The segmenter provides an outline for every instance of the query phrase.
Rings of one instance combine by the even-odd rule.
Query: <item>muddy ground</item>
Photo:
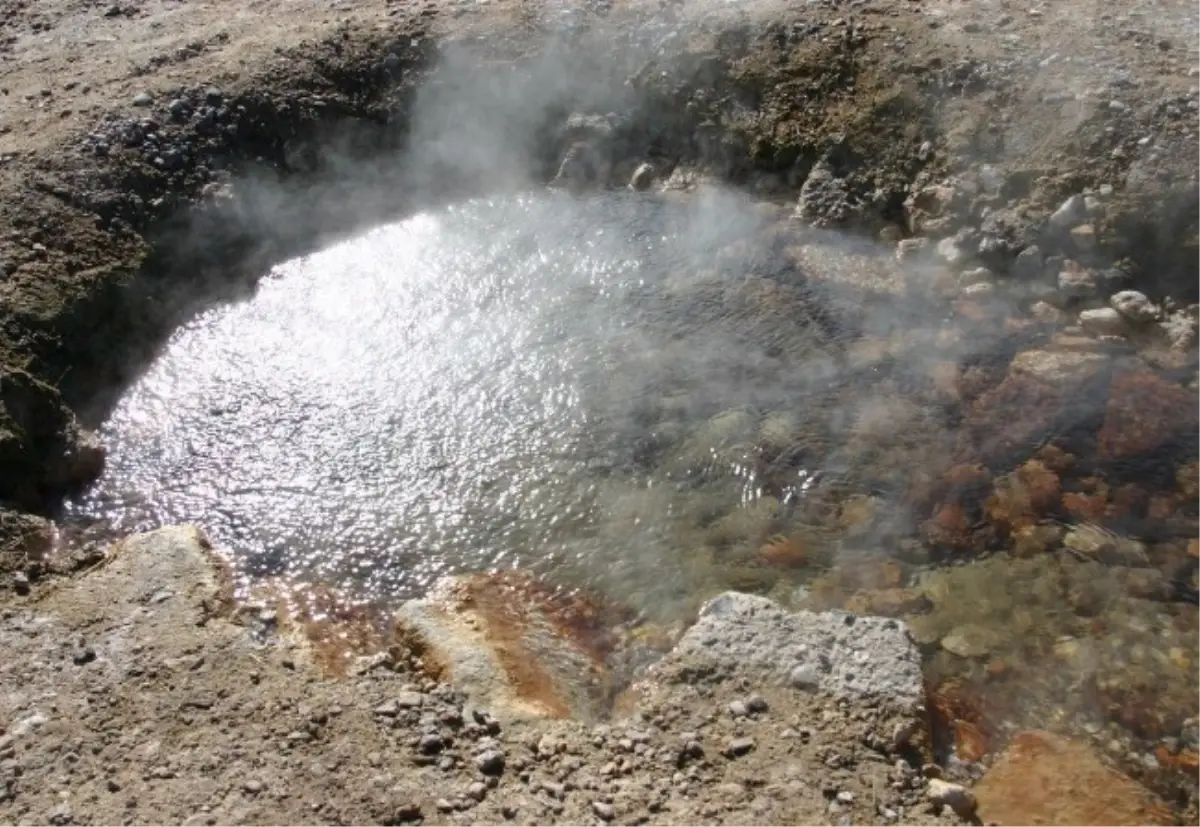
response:
[[[1114,390],[1094,448],[1122,461],[1168,450],[1167,482],[1126,502],[1106,488],[1053,489],[1071,515],[1120,507],[1167,529],[1154,562],[1171,579],[1194,558],[1197,247],[1197,17],[1191,3],[817,2],[806,4],[625,4],[226,2],[0,2],[0,525],[5,689],[0,721],[0,820],[16,822],[701,822],[936,821],[921,778],[869,743],[870,716],[750,686],[677,687],[659,711],[608,731],[568,722],[492,722],[403,658],[360,676],[331,681],[297,649],[251,646],[250,625],[227,613],[208,567],[147,571],[48,523],[61,497],[99,473],[104,450],[88,432],[166,333],[204,303],[243,294],[268,265],[333,236],[450,196],[549,180],[570,136],[562,128],[571,112],[619,113],[621,126],[605,138],[618,186],[642,160],[679,182],[693,172],[725,179],[812,222],[882,239],[900,256],[927,260],[941,301],[1021,349],[1050,340],[1060,355],[1003,367],[967,365],[953,378],[966,410],[979,412],[970,460],[985,463],[987,482],[1012,468],[1059,473],[1049,453],[1028,468],[1027,433],[1006,430],[1033,408],[1056,405],[1047,387],[1117,350]],[[1100,783],[1123,792],[1128,820],[1195,818],[1195,754],[1173,714],[1159,768],[1176,772],[1158,800],[1093,756],[1075,761],[1084,780],[1049,793],[1039,817],[1070,822]],[[924,537],[940,554],[966,553],[978,539],[961,503],[965,462],[951,484],[935,475],[913,498],[929,511]],[[1015,539],[1038,547],[1035,527],[998,504],[984,515]],[[1087,317],[1121,288],[1143,292],[1154,309]],[[1020,318],[988,319],[990,294],[1021,284]],[[729,703],[763,693],[769,711],[734,718]],[[736,759],[720,755],[729,739],[751,735],[757,746]],[[474,762],[491,748],[509,756],[498,777]],[[1137,694],[1120,696],[1116,714],[1136,719]],[[684,733],[702,731],[703,753],[691,757]],[[1146,420],[1141,399],[1167,400]],[[446,747],[420,746],[432,728]],[[1048,508],[1027,495],[1017,511]]]

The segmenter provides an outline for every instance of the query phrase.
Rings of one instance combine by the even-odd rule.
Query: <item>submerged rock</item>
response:
[[[1170,811],[1159,799],[1133,780],[1110,768],[1086,745],[1045,732],[1030,731],[1016,734],[1008,749],[973,790],[979,806],[977,814],[982,823],[1060,825],[1083,824],[1107,824],[1122,825],[1174,823]]]
[[[1198,418],[1198,408],[1195,394],[1148,371],[1121,372],[1112,380],[1103,426],[1098,435],[1098,450],[1103,459],[1123,459],[1152,451],[1168,443],[1177,435],[1188,433],[1194,435]]]

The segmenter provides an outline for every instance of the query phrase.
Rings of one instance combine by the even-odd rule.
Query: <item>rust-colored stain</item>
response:
[[[603,683],[606,672],[605,661],[617,642],[613,630],[625,618],[622,612],[579,593],[555,590],[526,573],[504,572],[461,579],[439,597],[446,610],[473,619],[501,666],[516,697],[549,717],[567,718],[574,712],[563,680],[582,685]],[[586,670],[586,675],[555,675],[546,664],[547,653],[538,651],[536,642],[539,636],[574,654],[576,667]]]
[[[985,823],[1005,825],[1105,825],[1174,824],[1174,815],[1162,801],[1135,781],[1108,766],[1085,744],[1042,731],[1025,731],[1014,736],[1007,750],[973,790],[979,803],[978,816]]]
[[[932,739],[935,758],[940,758],[952,749],[959,759],[966,761],[978,761],[994,748],[995,731],[987,714],[982,689],[959,678],[938,682],[927,682],[926,693],[929,703],[929,727]]]
[[[386,614],[349,598],[332,588],[316,584],[289,584],[274,582],[258,586],[254,595],[273,608],[280,633],[298,635],[307,642],[313,663],[326,677],[343,678],[356,658],[386,651],[393,642]]]

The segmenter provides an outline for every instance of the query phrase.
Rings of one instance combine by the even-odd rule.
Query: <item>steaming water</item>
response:
[[[726,450],[753,439],[766,414],[785,403],[793,411],[816,380],[828,373],[817,333],[797,319],[760,341],[747,340],[747,321],[713,314],[726,286],[712,268],[713,252],[753,230],[760,220],[728,200],[675,204],[625,194],[584,200],[546,195],[479,201],[405,220],[276,268],[247,302],[210,311],[176,333],[152,368],[127,394],[102,430],[112,456],[102,483],[76,509],[109,517],[124,530],[181,522],[200,523],[246,575],[287,574],[343,585],[377,598],[414,597],[441,575],[497,567],[533,567],[658,610],[694,595],[717,576],[702,532],[717,515],[752,508],[761,493],[751,472]],[[796,467],[793,496],[803,494],[811,469]]]
[[[857,553],[901,549],[915,526],[897,496],[952,444],[955,426],[914,400],[922,373],[988,344],[947,327],[935,307],[905,309],[897,298],[870,309],[858,288],[848,309],[832,291],[779,267],[763,232],[764,216],[729,195],[675,202],[623,193],[581,199],[548,193],[477,201],[410,218],[274,269],[249,301],[209,311],[176,333],[148,372],[128,391],[102,430],[111,455],[104,478],[70,509],[127,531],[189,521],[203,526],[246,581],[268,574],[319,580],[383,602],[418,596],[440,575],[507,567],[534,569],[558,584],[589,587],[657,623],[677,621],[713,592],[733,587],[807,605],[840,605],[859,589],[885,590],[926,648],[930,674],[988,682],[987,704],[1026,727],[1072,719],[1101,740],[1179,732],[1197,708],[1195,607],[1168,603],[1143,563],[1112,567],[1050,550],[1029,559],[998,556],[933,572],[881,563],[858,567]],[[1030,679],[993,679],[990,662],[1005,663]],[[871,349],[898,336],[917,343],[904,352]],[[848,258],[840,242],[830,262]]]

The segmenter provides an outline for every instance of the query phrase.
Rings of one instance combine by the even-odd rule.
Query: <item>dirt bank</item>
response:
[[[811,3],[800,13],[766,1],[729,8],[698,3],[557,5],[342,2],[64,3],[0,2],[0,571],[4,578],[0,649],[14,686],[0,715],[0,819],[16,822],[452,822],[934,821],[924,782],[893,746],[870,747],[876,713],[729,682],[671,689],[657,710],[607,731],[565,722],[495,723],[405,660],[335,682],[280,641],[252,647],[254,623],[230,623],[221,585],[187,553],[158,571],[51,528],[58,498],[98,474],[104,452],[88,431],[171,329],[203,304],[244,293],[270,264],[363,225],[457,195],[549,180],[572,139],[602,146],[620,186],[643,161],[674,184],[713,174],[815,223],[883,239],[901,259],[920,261],[940,302],[1002,343],[1003,361],[958,366],[941,380],[972,437],[959,464],[917,475],[912,496],[935,558],[1005,544],[1045,552],[1047,518],[1124,516],[1156,527],[1150,569],[1164,582],[1137,597],[1160,602],[1189,587],[1196,529],[1195,442],[1197,253],[1197,19],[1191,4],[1109,4]],[[1150,725],[1137,712],[1172,682],[1094,689],[1159,757],[1145,780],[1170,798],[1173,812],[1125,776],[1109,775],[1131,819],[1195,817],[1194,687],[1171,696],[1170,713]],[[1157,451],[1169,455],[1161,486],[1133,493],[1029,446],[1030,418],[1049,428],[1064,407],[1063,382],[1102,385],[1090,441],[1104,470]],[[897,585],[849,574],[830,586],[829,603],[884,614]],[[1071,536],[1064,554],[1120,558],[1120,545]],[[1018,296],[1013,317],[989,317],[992,293]],[[509,756],[499,775],[477,761],[492,750]],[[758,693],[768,711],[731,714]],[[615,120],[571,122],[573,111]],[[948,768],[962,781],[983,769]],[[821,270],[795,250],[796,267]]]

